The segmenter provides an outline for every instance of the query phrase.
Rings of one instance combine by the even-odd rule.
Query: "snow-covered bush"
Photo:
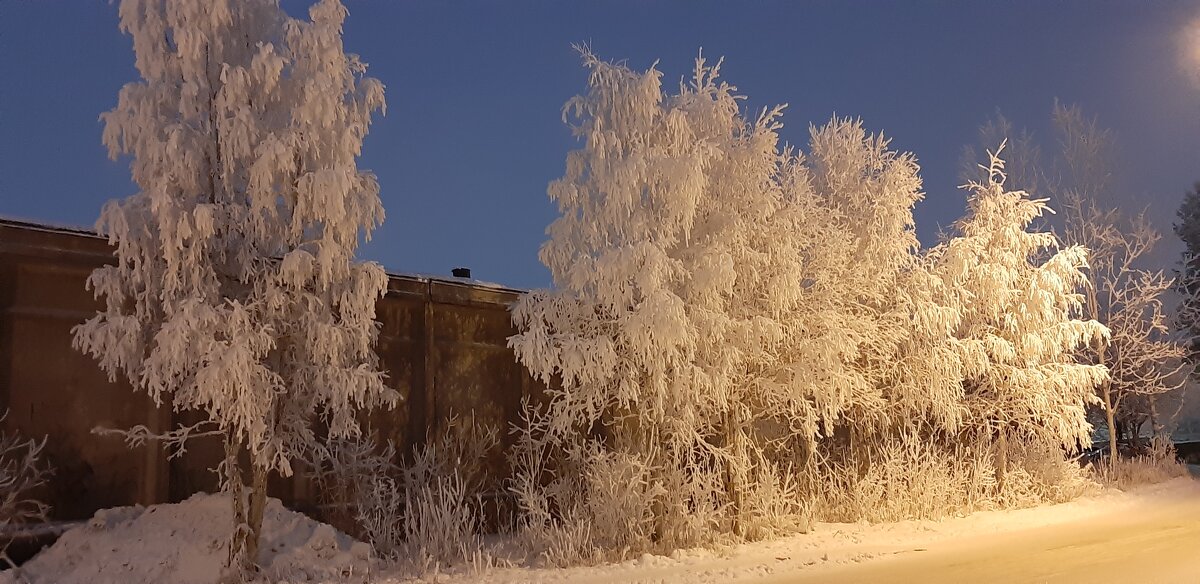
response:
[[[74,346],[96,358],[112,380],[122,375],[161,406],[204,412],[208,418],[198,427],[163,436],[175,443],[196,432],[225,436],[227,456],[220,468],[223,487],[233,490],[237,531],[230,558],[239,570],[251,570],[264,506],[268,473],[292,474],[292,464],[314,444],[314,421],[319,418],[331,438],[357,436],[359,409],[393,404],[399,396],[385,385],[373,347],[376,338],[375,303],[386,290],[386,275],[378,264],[353,260],[356,248],[384,218],[377,179],[355,164],[374,112],[384,107],[382,83],[365,75],[365,63],[343,50],[342,27],[347,11],[338,0],[322,0],[309,8],[309,20],[292,19],[273,0],[124,0],[120,6],[121,28],[132,37],[140,80],[122,87],[116,108],[104,114],[104,142],[113,158],[130,155],[132,176],[141,192],[105,205],[96,227],[116,248],[116,263],[95,270],[87,282],[106,309],[75,329]],[[240,496],[245,480],[238,462],[245,454],[251,463],[250,497]]]
[[[426,483],[409,485],[387,476],[373,477],[358,498],[358,519],[366,537],[378,556],[393,565],[403,565],[419,574],[433,573],[450,566],[472,565],[484,552],[480,535],[482,510],[480,499],[467,492],[465,482],[458,473],[443,477],[430,477]]]
[[[1124,489],[1163,482],[1171,479],[1188,475],[1187,465],[1178,460],[1173,444],[1169,437],[1159,435],[1152,438],[1148,452],[1130,457],[1119,456],[1096,461],[1091,468],[1096,479],[1102,484],[1120,489]]]
[[[672,499],[644,461],[628,453],[608,451],[597,441],[588,441],[581,445],[569,445],[565,454],[553,461],[558,465],[554,473],[549,473],[542,462],[533,460],[536,444],[528,437],[524,437],[517,444],[516,480],[511,490],[516,498],[519,511],[519,535],[529,555],[555,566],[596,563],[603,561],[621,561],[648,551],[662,551],[655,541],[662,510]],[[547,484],[532,484],[528,481],[539,473],[552,476]],[[677,484],[678,488],[695,490],[695,485]]]
[[[326,483],[346,485],[341,505],[353,506],[358,532],[373,548],[377,556],[390,564],[399,564],[421,575],[437,572],[448,567],[483,568],[493,563],[493,557],[482,541],[484,492],[491,480],[483,464],[499,442],[495,428],[479,426],[472,417],[465,420],[451,417],[445,429],[414,450],[411,464],[395,464],[392,445],[380,449],[371,443],[338,445],[343,454],[335,454],[323,472]],[[367,461],[334,463],[356,455]]]
[[[757,540],[809,531],[813,520],[813,515],[811,499],[804,497],[800,487],[798,475],[791,466],[785,467],[765,459],[754,470],[754,475],[740,494],[741,512],[740,522],[744,537],[751,540]]]
[[[361,497],[369,490],[375,488],[373,483],[376,478],[399,476],[400,469],[396,462],[396,452],[392,443],[381,444],[373,433],[358,437],[331,439],[314,449],[309,461],[311,478],[316,488],[321,506],[320,518],[346,532],[362,538],[371,532],[364,532],[358,514]]]
[[[814,517],[823,521],[850,522],[862,520],[878,522],[912,519],[933,519],[994,507],[995,481],[990,458],[982,455],[979,450],[941,444],[921,436],[909,435],[878,442],[878,446],[863,449],[857,457],[817,457],[804,477],[802,494],[812,501]]]
[[[0,430],[0,527],[17,526],[23,523],[45,520],[50,507],[36,498],[36,490],[44,486],[52,473],[52,469],[41,455],[47,440],[26,439],[14,431]],[[13,565],[6,553],[11,536],[0,529],[0,561]],[[7,416],[6,411],[0,418],[1,424]]]
[[[1005,452],[994,452],[993,460],[1006,456],[1007,466],[1003,482],[999,484],[996,499],[998,508],[1021,508],[1047,503],[1059,503],[1075,499],[1096,489],[1097,484],[1073,457],[1068,458],[1062,444],[1033,441],[1011,441],[1003,445]],[[993,444],[994,449],[1000,448],[1001,444]]]

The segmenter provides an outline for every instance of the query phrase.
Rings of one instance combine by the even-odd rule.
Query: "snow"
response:
[[[471,278],[467,278],[420,272],[388,272],[389,277],[415,280],[419,282],[428,282],[432,281],[461,284],[474,287],[492,289],[500,291],[515,292],[521,293],[527,291],[499,283]]]
[[[227,545],[233,532],[231,503],[227,495],[198,494],[181,503],[150,506],[121,507],[99,511],[87,524],[68,531],[57,542],[20,568],[20,576],[30,583],[83,584],[155,584],[168,582],[176,584],[211,584],[217,581],[227,558]],[[370,547],[337,531],[332,527],[285,508],[277,499],[269,499],[265,512],[259,560],[269,578],[293,581],[341,581],[346,576],[365,574],[369,568]],[[23,582],[13,572],[0,573],[0,584]]]
[[[1076,581],[1073,572],[1055,571],[1058,564],[1100,576],[1090,581],[1179,582],[1200,573],[1193,555],[1195,542],[1200,535],[1200,480],[1183,478],[1127,493],[1111,490],[1070,502],[1018,510],[981,512],[941,521],[909,521],[885,524],[818,523],[810,533],[776,540],[709,550],[679,550],[669,557],[646,555],[624,563],[564,569],[500,568],[476,574],[440,575],[436,581],[445,584],[659,583],[701,584],[765,582],[947,582]],[[1154,545],[1126,545],[1124,551],[1110,550],[1109,538],[1139,542],[1153,540]],[[1105,559],[1121,553],[1130,556],[1123,569],[1105,564]],[[403,578],[383,579],[385,584],[399,584]],[[1093,565],[1104,565],[1106,572],[1095,572]],[[970,559],[969,569],[955,566]]]
[[[99,238],[101,236],[97,234],[94,228],[75,224],[54,222],[41,219],[36,219],[10,214],[0,213],[0,223],[6,223],[20,226],[21,228],[41,231],[64,232],[73,234]]]
[[[571,568],[507,567],[475,572],[442,573],[428,578],[443,584],[663,583],[708,584],[731,582],[896,582],[918,577],[922,582],[991,581],[1079,581],[1078,575],[1099,576],[1098,581],[1162,582],[1184,581],[1200,572],[1190,553],[1200,534],[1200,479],[1182,478],[1128,492],[1109,490],[1067,503],[1018,510],[981,512],[940,521],[909,521],[885,524],[817,523],[809,533],[770,541],[711,549],[678,550],[669,556],[644,555],[623,563]],[[230,523],[229,501],[226,496],[199,494],[179,504],[101,510],[87,525],[72,530],[20,570],[29,583],[211,584],[216,581],[225,559]],[[260,561],[272,581],[357,582],[368,576],[369,548],[328,526],[285,508],[272,498],[267,508]],[[410,576],[375,572],[369,581],[390,584],[413,581]],[[23,582],[10,572],[0,574],[0,584]],[[1127,554],[1123,569],[1115,564]],[[1200,478],[1200,466],[1191,470]]]

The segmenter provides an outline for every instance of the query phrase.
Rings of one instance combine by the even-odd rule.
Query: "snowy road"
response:
[[[1200,489],[1118,507],[1113,513],[1103,513],[1058,524],[989,535],[978,535],[958,540],[930,543],[926,547],[905,549],[861,563],[818,568],[807,574],[780,575],[761,582],[813,583],[916,582],[922,583],[1051,582],[1200,583]]]

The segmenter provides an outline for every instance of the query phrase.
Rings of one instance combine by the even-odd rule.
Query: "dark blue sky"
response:
[[[350,0],[345,42],[387,86],[388,114],[373,125],[360,165],[378,173],[389,218],[363,253],[395,272],[447,273],[455,265],[471,266],[478,278],[524,288],[549,284],[535,254],[556,211],[545,196],[546,183],[561,174],[566,151],[576,145],[559,118],[563,102],[584,89],[586,76],[570,43],[588,42],[599,55],[644,69],[657,59],[671,86],[688,71],[699,47],[710,57],[725,56],[724,77],[750,96],[749,107],[788,102],[783,135],[790,142],[806,144],[808,124],[824,122],[833,114],[861,116],[868,127],[894,137],[894,146],[917,153],[929,195],[916,212],[923,241],[961,214],[964,194],[955,188],[962,145],[975,141],[976,126],[997,110],[1047,138],[1047,120],[1054,98],[1078,103],[1117,132],[1122,150],[1120,174],[1131,206],[1147,205],[1167,232],[1180,196],[1200,175],[1200,87],[1180,66],[1178,34],[1200,15],[1200,2],[1103,1],[755,2],[370,2]],[[131,44],[117,29],[116,5],[105,1],[0,0],[0,214],[56,223],[91,226],[104,200],[133,193],[125,161],[110,162],[101,143],[98,115],[114,105],[119,86],[135,77]],[[285,1],[288,11],[301,15],[307,1]]]

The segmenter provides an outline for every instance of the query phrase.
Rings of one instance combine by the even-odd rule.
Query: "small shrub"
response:
[[[1001,508],[1021,508],[1047,503],[1059,503],[1069,501],[1085,494],[1095,488],[1096,484],[1078,464],[1066,458],[1062,449],[1057,445],[1037,442],[1009,441],[1009,471],[996,497]]]
[[[1169,438],[1162,436],[1156,436],[1152,440],[1148,451],[1144,454],[1127,457],[1118,457],[1113,464],[1106,456],[1095,462],[1091,467],[1096,480],[1104,485],[1124,490],[1134,487],[1164,482],[1179,477],[1188,475],[1187,467],[1177,459],[1174,447]]]
[[[356,535],[370,544],[379,558],[390,564],[402,564],[420,574],[435,573],[452,566],[464,566],[475,570],[492,565],[495,560],[482,541],[483,495],[489,478],[483,463],[499,441],[495,429],[480,426],[471,419],[465,423],[453,417],[444,431],[413,452],[412,464],[402,466],[395,463],[395,449],[391,443],[381,447],[373,440],[332,442],[316,457],[314,477],[326,498],[325,507],[334,511],[343,510],[352,520]]]
[[[894,436],[881,439],[857,454],[862,460],[841,459],[819,451],[802,478],[802,495],[812,502],[814,516],[820,520],[844,522],[851,521],[888,522],[912,519],[935,519],[983,510],[1021,508],[1049,502],[1062,502],[1083,494],[1095,485],[1077,465],[1066,459],[1061,449],[1055,446],[1009,442],[1007,469],[1002,480],[997,473],[997,445],[981,439],[951,446],[917,436]]]
[[[763,460],[753,471],[754,480],[750,482],[741,500],[742,511],[741,528],[742,536],[749,540],[760,540],[809,530],[812,522],[812,505],[801,497],[799,482],[791,466],[781,470],[777,465]]]
[[[822,454],[814,462],[805,495],[814,501],[814,513],[822,520],[843,522],[863,520],[871,522],[882,522],[943,517],[989,506],[994,485],[990,465],[974,454],[962,451],[956,452],[918,437],[886,439],[858,454],[863,460],[837,460]]]
[[[374,488],[376,479],[397,476],[401,468],[395,464],[396,453],[392,442],[382,443],[371,433],[364,438],[331,440],[315,451],[312,462],[312,478],[320,497],[321,509],[321,519],[348,533],[365,540],[370,540],[369,533],[365,531],[359,516],[359,502]]]
[[[37,499],[33,494],[36,489],[46,484],[53,470],[41,458],[47,440],[26,439],[14,432],[0,431],[0,528],[25,523],[46,520],[49,506]],[[0,530],[0,562],[13,566],[6,553],[9,540],[9,535]],[[8,416],[6,411],[0,418],[0,423]]]

